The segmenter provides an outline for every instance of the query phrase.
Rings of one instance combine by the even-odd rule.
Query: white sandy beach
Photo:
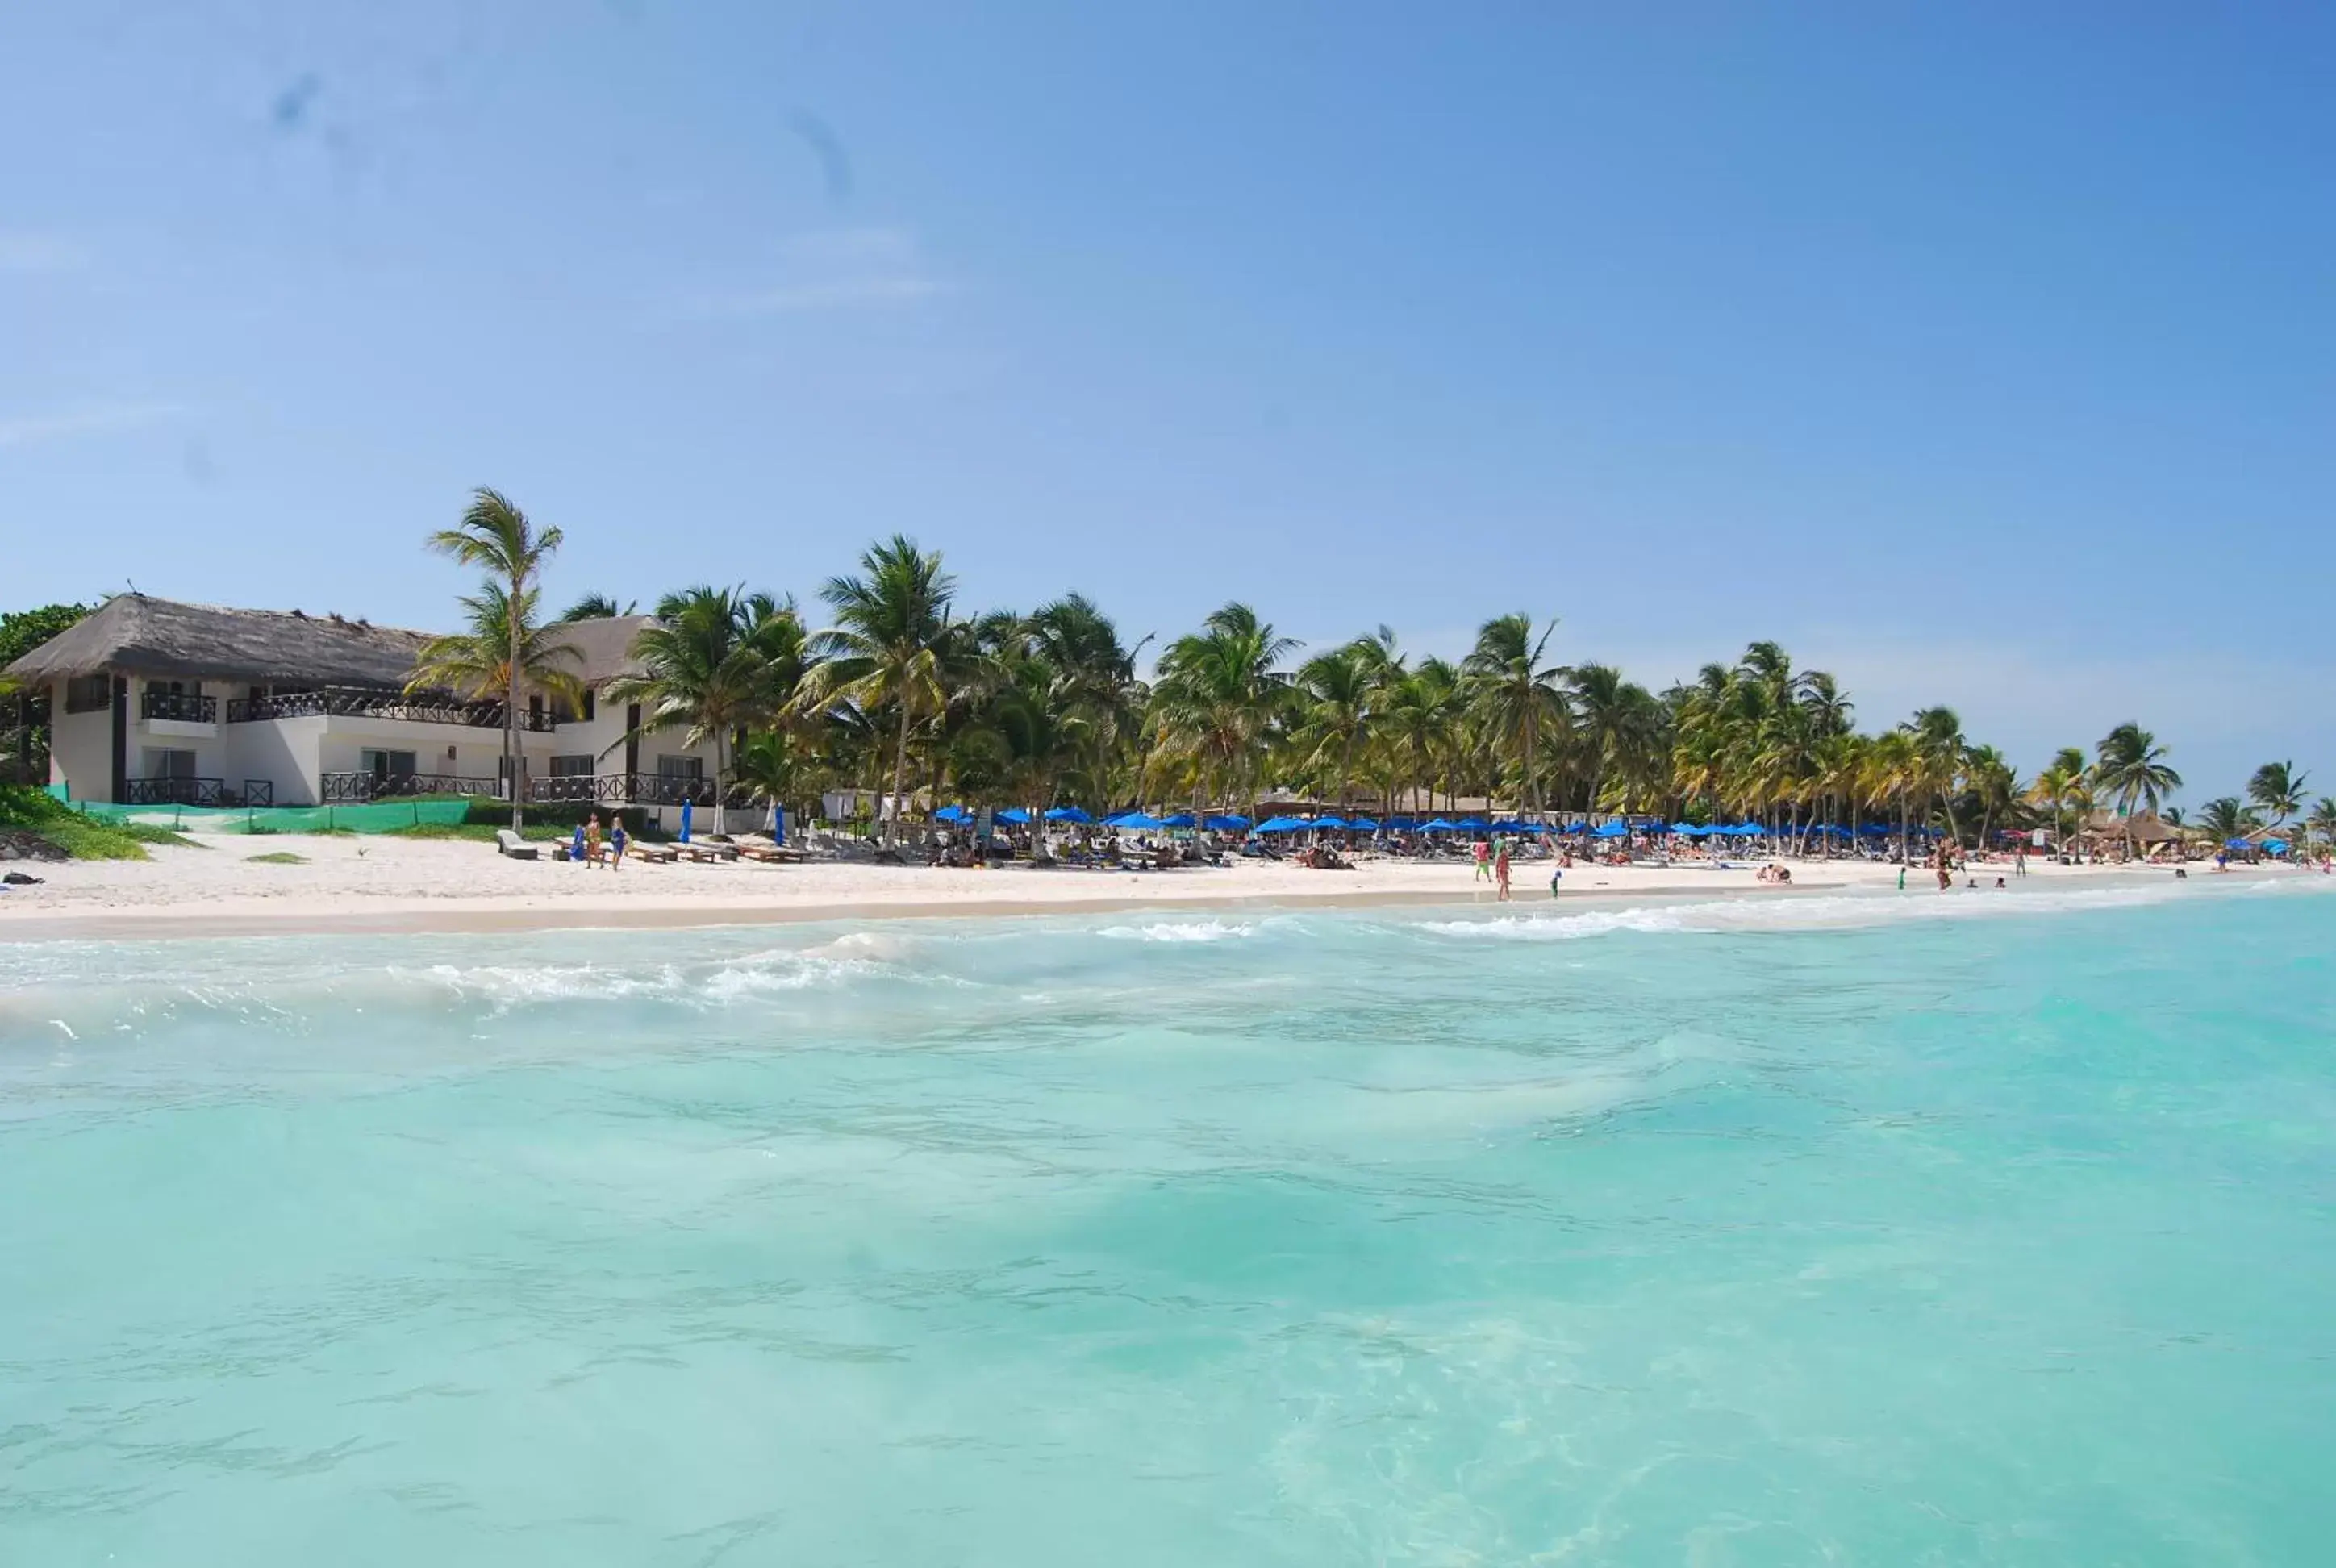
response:
[[[628,865],[619,873],[560,862],[507,861],[481,842],[311,835],[210,836],[198,848],[156,846],[149,862],[21,863],[44,883],[0,891],[0,940],[401,930],[501,930],[593,927],[642,928],[848,919],[1031,914],[1148,908],[1494,902],[1493,891],[1465,862],[1364,859],[1353,872],[1318,872],[1281,862],[1246,862],[1154,872],[1013,866],[977,872],[845,862]],[[1727,870],[1698,863],[1619,868],[1577,864],[1562,879],[1563,901],[1655,896],[1787,898],[1808,891],[1894,888],[1898,869],[1874,862],[1796,862],[1790,889],[1758,884],[1752,863]],[[2169,869],[2031,864],[2025,888],[2171,878]],[[1549,905],[1549,862],[1520,862],[1514,896],[1524,906]],[[1986,892],[2009,864],[1972,868]],[[263,863],[253,857],[289,852],[305,864]]]

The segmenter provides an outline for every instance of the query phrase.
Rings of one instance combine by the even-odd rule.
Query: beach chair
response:
[[[735,851],[729,846],[703,841],[695,841],[686,843],[678,843],[669,846],[678,858],[700,863],[717,863],[736,858]]]
[[[630,842],[627,852],[627,859],[648,863],[673,864],[678,857],[673,845],[647,843],[636,837]]]
[[[539,846],[524,841],[519,833],[510,829],[497,830],[495,837],[499,855],[517,860],[533,861],[540,858]]]

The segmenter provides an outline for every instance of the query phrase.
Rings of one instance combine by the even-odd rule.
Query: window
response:
[[[550,773],[552,777],[588,777],[593,775],[595,758],[590,754],[555,755],[550,759]]]
[[[597,688],[588,686],[583,688],[581,699],[582,708],[581,716],[584,722],[592,722],[597,717]]]
[[[540,693],[529,695],[529,713],[531,719],[540,721],[544,712],[543,696]]]
[[[369,774],[377,783],[392,778],[411,778],[417,773],[417,755],[414,751],[397,751],[366,748],[360,751],[360,771]]]
[[[148,776],[156,779],[190,779],[196,776],[197,754],[190,750],[169,750],[149,749],[145,755]]]
[[[109,676],[102,674],[73,678],[68,681],[66,691],[66,712],[71,713],[92,712],[110,707],[112,701],[112,681]]]
[[[701,758],[692,755],[660,755],[657,759],[657,775],[664,778],[702,779],[704,775],[704,764]]]

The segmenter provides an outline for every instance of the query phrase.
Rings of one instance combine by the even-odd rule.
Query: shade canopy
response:
[[[1320,830],[1347,830],[1350,824],[1345,820],[1334,814],[1329,814],[1309,821],[1305,825],[1311,828]]]
[[[1174,829],[1189,829],[1197,825],[1197,819],[1190,813],[1178,813],[1162,819],[1162,825],[1166,828]]]
[[[1012,807],[1000,811],[998,814],[997,821],[1015,825],[1027,825],[1030,820],[1029,813],[1025,808]]]
[[[1702,825],[1683,822],[1676,822],[1671,823],[1669,831],[1673,834],[1680,836],[1698,837],[1708,835],[1712,830]]]
[[[1490,831],[1492,825],[1490,822],[1481,817],[1471,816],[1462,820],[1454,826],[1460,831],[1481,832]]]
[[[1258,824],[1254,831],[1260,833],[1279,833],[1304,830],[1309,824],[1302,819],[1282,816],[1276,816]]]
[[[1248,829],[1251,825],[1249,818],[1239,813],[1225,813],[1206,817],[1204,826],[1212,831],[1236,831]]]
[[[963,805],[953,803],[937,810],[933,814],[934,821],[955,823],[971,821],[972,815]]]
[[[1445,833],[1458,831],[1458,825],[1445,819],[1438,817],[1421,825],[1419,831],[1423,833]]]
[[[1627,823],[1609,823],[1599,825],[1591,831],[1591,836],[1601,839],[1614,839],[1627,836],[1631,831]]]
[[[1379,830],[1380,824],[1376,821],[1368,817],[1358,817],[1349,820],[1347,825],[1351,831],[1365,832],[1376,832]]]
[[[1161,829],[1166,825],[1163,820],[1142,812],[1130,812],[1107,820],[1106,825],[1119,829],[1146,831]]]
[[[1085,810],[1075,805],[1049,808],[1045,813],[1045,820],[1049,823],[1068,823],[1079,824],[1092,823],[1095,819]]]

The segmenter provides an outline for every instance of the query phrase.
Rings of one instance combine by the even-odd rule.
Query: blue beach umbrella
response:
[[[1421,825],[1419,831],[1423,833],[1446,833],[1458,831],[1458,825],[1439,816]]]
[[[2275,855],[2286,853],[2290,847],[2289,841],[2278,838],[2273,838],[2264,840],[2262,847],[2265,852]]]
[[[1239,813],[1224,813],[1207,817],[1204,825],[1212,831],[1238,831],[1249,829],[1251,825],[1250,818]]]
[[[1591,836],[1601,839],[1615,839],[1627,836],[1631,832],[1628,824],[1621,823],[1606,823],[1591,830]]]
[[[1079,824],[1093,823],[1094,818],[1082,808],[1073,805],[1052,808],[1045,812],[1045,820],[1049,823],[1068,823]]]
[[[998,821],[1014,825],[1027,825],[1031,819],[1027,809],[1018,807],[1010,807],[999,812],[997,817]]]
[[[1672,823],[1669,830],[1671,833],[1682,836],[1704,836],[1709,830],[1698,824],[1682,822]]]
[[[1459,831],[1473,832],[1485,832],[1490,830],[1492,825],[1488,821],[1481,817],[1470,816],[1453,825]]]
[[[1312,820],[1304,825],[1319,830],[1347,830],[1350,825],[1334,813]]]
[[[1368,817],[1358,817],[1349,821],[1347,825],[1350,830],[1359,832],[1378,832],[1380,825],[1377,822]]]
[[[1112,819],[1105,824],[1115,828],[1145,831],[1160,829],[1166,825],[1163,820],[1141,812],[1131,812]]]
[[[934,820],[944,823],[958,823],[971,821],[971,813],[961,804],[953,803],[934,812]]]
[[[1197,825],[1195,817],[1190,813],[1179,813],[1163,819],[1163,826],[1171,829],[1191,829]]]

